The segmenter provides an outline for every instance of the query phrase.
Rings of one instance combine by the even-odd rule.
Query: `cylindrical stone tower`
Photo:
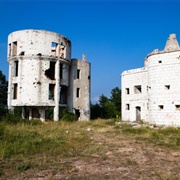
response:
[[[30,108],[29,118],[40,118],[43,122],[45,119],[45,107],[54,107],[54,119],[55,121],[59,120],[59,105],[67,105],[67,95],[69,83],[69,69],[71,57],[71,44],[70,40],[63,36],[59,34],[52,32],[41,30],[22,30],[11,33],[8,37],[8,52],[9,72],[8,101],[8,105],[9,109],[15,106],[28,107]]]
[[[171,34],[166,43],[166,45],[163,51],[156,50],[147,56],[146,62],[146,66],[148,66],[148,90],[149,118],[149,122],[159,125],[178,126],[180,125],[180,121],[178,121],[180,116],[180,50],[178,42],[177,42],[175,34]]]

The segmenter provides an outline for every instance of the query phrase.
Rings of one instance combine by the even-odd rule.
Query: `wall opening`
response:
[[[17,54],[17,41],[13,42],[13,56],[16,56]]]
[[[125,107],[126,110],[130,110],[130,104],[126,104]]]
[[[80,79],[80,69],[77,69],[77,79]]]
[[[67,93],[68,89],[67,86],[61,86],[60,100],[60,103],[63,104],[67,104]]]
[[[19,84],[15,83],[13,89],[14,89],[13,94],[13,99],[17,99],[18,89],[18,85]]]
[[[175,105],[177,111],[178,109],[180,112],[180,105]]]
[[[90,76],[88,76],[88,80],[90,80]]]
[[[136,121],[139,122],[141,121],[141,107],[137,106],[136,109]]]
[[[11,49],[12,51],[11,47],[11,43],[7,46],[9,47],[9,51],[8,56],[11,56]]]
[[[14,74],[16,78],[18,75],[18,66],[19,62],[18,61],[14,61],[15,70],[15,74]]]
[[[54,100],[54,96],[55,84],[49,84],[49,100]]]
[[[80,114],[80,110],[79,109],[75,109],[75,114],[79,120]]]
[[[63,79],[63,63],[60,63],[60,79]]]
[[[45,76],[50,79],[53,80],[55,80],[55,66],[56,62],[52,61],[50,61],[50,68],[46,70],[45,71]]]
[[[138,86],[134,86],[134,92],[135,94],[139,94],[142,93],[141,85],[136,85]]]
[[[170,89],[170,85],[165,85],[165,89],[168,90]]]
[[[58,44],[54,42],[52,42],[51,45],[51,54],[52,56],[56,56],[57,54],[57,48]]]
[[[126,88],[125,91],[126,94],[130,94],[130,89],[128,88]]]
[[[65,46],[61,44],[60,47],[60,56],[61,58],[65,58]]]
[[[164,106],[162,105],[157,106],[159,107],[159,110],[163,110],[164,108]]]
[[[32,108],[32,118],[35,119],[40,119],[40,114],[37,108]]]
[[[76,97],[79,98],[80,96],[80,88],[77,88],[76,91]]]

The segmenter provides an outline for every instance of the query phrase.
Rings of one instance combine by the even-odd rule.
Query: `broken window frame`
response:
[[[58,43],[54,42],[51,42],[51,55],[53,56],[57,56],[57,51]]]
[[[63,58],[64,60],[65,56],[65,52],[66,46],[61,43],[60,48],[60,58]]]
[[[45,75],[48,79],[53,80],[55,80],[55,68],[56,62],[54,61],[50,61],[49,64],[49,68],[45,70]]]

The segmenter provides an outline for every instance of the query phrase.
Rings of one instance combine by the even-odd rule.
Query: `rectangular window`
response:
[[[49,100],[54,100],[54,96],[55,84],[49,84]]]
[[[15,74],[14,74],[16,78],[18,75],[18,63],[19,65],[18,61],[14,61],[15,70]]]
[[[180,112],[180,105],[175,105],[177,111],[178,109]]]
[[[77,69],[77,79],[80,79],[80,69]]]
[[[141,85],[136,85],[138,86],[134,86],[134,92],[135,94],[139,94],[142,93]]]
[[[60,79],[63,79],[63,65],[64,64],[60,63]]]
[[[125,91],[126,94],[130,94],[130,92],[129,88],[126,88]]]
[[[163,110],[164,108],[164,106],[162,105],[157,106],[159,107],[159,110]]]
[[[51,54],[52,56],[56,56],[57,52],[56,54],[58,44],[54,42],[52,42],[51,45]]]
[[[13,99],[17,99],[18,89],[18,85],[19,84],[15,83],[13,89],[14,87],[13,95]]]
[[[7,46],[9,46],[9,51],[8,56],[11,56],[11,51],[12,51],[11,47],[11,43]]]
[[[13,56],[16,56],[17,54],[17,41],[13,42]]]
[[[126,104],[125,108],[127,109],[125,110],[130,110],[130,104]]]
[[[76,97],[79,98],[80,96],[80,88],[77,88],[76,91]]]
[[[165,89],[168,90],[170,89],[170,85],[165,85]]]

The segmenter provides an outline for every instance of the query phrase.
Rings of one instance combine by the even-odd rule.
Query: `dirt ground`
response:
[[[15,179],[22,180],[26,179],[35,180],[53,180],[68,179],[77,180],[81,179],[94,180],[104,179],[123,180],[154,180],[158,179],[173,180],[180,180],[180,153],[179,149],[171,149],[167,147],[159,146],[140,140],[134,139],[136,138],[131,138],[126,135],[112,136],[108,136],[104,133],[96,133],[92,132],[92,141],[97,145],[94,153],[90,156],[80,156],[76,155],[71,158],[66,158],[62,159],[57,157],[55,161],[46,165],[41,169],[37,168],[31,168],[25,171],[21,172],[10,172],[1,176],[0,175],[0,179]],[[5,168],[5,164],[1,164],[4,168]]]

